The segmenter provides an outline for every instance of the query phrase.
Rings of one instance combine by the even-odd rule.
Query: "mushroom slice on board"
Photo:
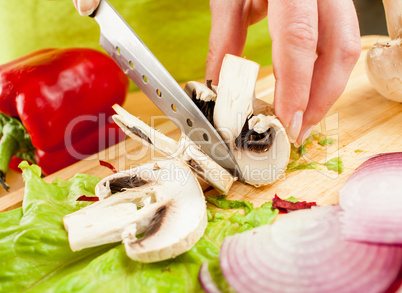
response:
[[[290,154],[290,144],[285,130],[280,122],[272,113],[272,108],[266,103],[256,99],[254,93],[259,69],[259,65],[252,61],[232,55],[227,54],[224,59],[221,70],[213,118],[215,127],[226,142],[239,166],[246,182],[257,187],[271,183],[277,180],[286,169]]]
[[[131,259],[143,262],[154,262],[173,258],[187,251],[203,236],[207,223],[207,215],[205,199],[198,181],[188,166],[175,160],[165,160],[147,164],[109,176],[100,181],[96,187],[95,192],[100,201],[64,217],[63,221],[66,228],[71,249],[75,251],[108,243],[123,241],[127,254]],[[140,239],[135,236],[144,233]]]
[[[174,158],[190,166],[200,178],[207,182],[222,194],[227,194],[232,185],[235,180],[231,174],[208,156],[186,136],[183,134],[178,142],[166,136],[148,125],[136,117],[132,115],[118,105],[114,105],[113,108],[117,114],[113,116],[114,121],[127,135],[136,140],[138,140],[144,144],[154,148],[170,158]]]

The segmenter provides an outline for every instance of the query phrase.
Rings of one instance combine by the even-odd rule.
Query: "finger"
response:
[[[101,0],[73,0],[74,5],[80,15],[85,16],[92,14],[99,4],[99,1]]]
[[[212,80],[213,84],[218,84],[219,80],[219,74],[223,58],[225,54],[231,54],[239,56],[242,54],[246,40],[248,26],[263,19],[267,13],[267,0],[243,1],[245,0],[211,0],[210,4],[211,14],[211,28],[209,42],[209,50],[207,58],[205,80]]]
[[[268,19],[272,41],[272,54],[274,74],[276,79],[274,98],[274,105],[275,113],[279,118],[286,129],[290,141],[294,142],[298,137],[302,124],[304,112],[307,107],[314,65],[318,35],[318,19],[317,0],[296,0],[292,1],[270,0],[268,7]]]
[[[319,17],[319,36],[317,48],[318,57],[315,66],[312,80],[310,98],[305,112],[301,134],[297,140],[299,145],[307,137],[313,126],[323,118],[344,90],[350,75],[360,55],[361,48],[359,27],[356,12],[352,0],[329,0],[325,1],[319,1],[318,7]]]

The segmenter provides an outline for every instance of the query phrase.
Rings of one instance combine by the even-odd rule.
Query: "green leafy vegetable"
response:
[[[286,171],[286,173],[294,172],[295,171],[305,169],[317,169],[319,165],[319,164],[315,162],[312,162],[308,163],[302,163],[296,166],[290,168],[288,167]]]
[[[296,198],[292,196],[290,197],[289,197],[285,199],[284,200],[294,203],[298,202],[299,200]]]
[[[322,146],[331,145],[329,144],[334,144],[334,140],[331,138],[327,138],[329,139],[322,139],[318,141],[318,145],[319,144]]]
[[[353,152],[357,153],[364,152],[362,149],[357,149]]]
[[[307,150],[306,149],[306,144],[304,143],[299,147],[299,151],[302,156],[306,154]]]
[[[207,202],[208,202],[222,209],[237,209],[244,208],[247,215],[252,209],[253,211],[253,204],[245,200],[241,201],[235,200],[227,200],[225,195],[213,195],[206,198]]]
[[[339,174],[343,172],[344,168],[343,163],[340,157],[336,157],[330,160],[325,163],[326,167],[330,170],[332,170],[339,173]]]
[[[126,256],[124,246],[119,243],[90,248],[74,253],[69,249],[67,232],[64,230],[62,220],[63,216],[93,203],[75,200],[82,195],[93,196],[95,186],[100,179],[89,175],[79,174],[66,181],[55,179],[51,184],[43,182],[39,167],[24,162],[20,165],[26,185],[24,201],[22,208],[0,214],[0,292],[147,292],[201,292],[197,277],[200,266],[203,262],[217,262],[221,243],[226,236],[241,232],[272,221],[278,213],[267,204],[254,210],[250,204],[246,207],[250,209],[247,215],[236,214],[210,207],[208,211],[208,224],[205,234],[191,250],[174,259],[152,264],[145,264],[133,261]],[[217,275],[217,282],[224,292],[228,292],[229,288],[221,276]]]

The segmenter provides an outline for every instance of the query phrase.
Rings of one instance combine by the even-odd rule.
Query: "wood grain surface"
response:
[[[315,201],[320,205],[336,204],[338,200],[337,192],[351,173],[366,159],[376,153],[402,151],[402,104],[389,101],[378,94],[371,86],[366,76],[364,60],[368,49],[377,41],[384,38],[377,36],[367,36],[362,38],[362,54],[350,78],[347,86],[343,94],[320,124],[316,125],[315,129],[327,137],[335,139],[335,144],[325,147],[315,146],[308,150],[303,159],[308,162],[325,162],[332,158],[341,156],[345,171],[341,174],[321,168],[317,170],[304,170],[288,173],[275,183],[261,188],[257,188],[237,182],[233,186],[228,196],[232,199],[246,199],[252,202],[257,206],[270,199],[276,194],[283,198],[293,196],[302,200]],[[99,160],[105,160],[114,165],[117,169],[122,170],[141,164],[155,158],[162,158],[161,154],[153,153],[138,142],[128,139],[119,144],[44,178],[49,183],[56,177],[67,179],[78,173],[85,173],[102,177],[109,175],[111,171],[99,165]],[[178,138],[180,134],[178,129],[140,92],[130,93],[124,107],[136,116],[173,138]],[[0,212],[21,206],[24,192],[22,179],[20,174],[13,172],[7,179],[11,186],[11,193],[0,193]],[[272,103],[273,95],[274,79],[271,67],[263,67],[260,73],[256,89],[257,97]],[[216,194],[215,190],[209,190],[205,195]],[[208,188],[204,183],[203,187]]]

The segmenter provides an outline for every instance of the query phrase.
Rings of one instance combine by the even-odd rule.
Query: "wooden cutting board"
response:
[[[283,198],[291,196],[308,201],[317,201],[318,205],[337,204],[337,192],[351,173],[366,159],[377,153],[402,151],[402,104],[389,101],[378,94],[369,83],[365,71],[365,57],[368,49],[377,41],[382,38],[378,36],[368,36],[362,38],[362,54],[351,76],[347,86],[343,94],[320,124],[314,128],[327,137],[335,139],[335,144],[326,147],[314,146],[308,151],[304,158],[308,161],[324,162],[335,157],[341,157],[344,165],[344,172],[340,174],[325,169],[317,170],[302,170],[286,174],[282,179],[268,186],[257,188],[236,182],[227,196],[231,199],[246,199],[258,206],[269,200],[276,194]],[[85,173],[102,177],[109,175],[111,170],[99,165],[99,160],[108,161],[121,171],[148,161],[155,157],[162,158],[161,154],[153,153],[148,149],[138,142],[128,139],[121,143],[62,170],[45,178],[49,183],[56,177],[67,179],[78,173]],[[178,138],[180,134],[177,128],[141,93],[131,93],[124,107],[147,123],[162,131],[170,137]],[[8,177],[13,192],[0,195],[0,211],[6,210],[21,206],[24,192],[21,177],[17,172]],[[256,90],[257,97],[272,103],[274,80],[271,67],[266,67],[261,70]],[[205,195],[216,194],[215,190],[209,190]],[[208,187],[204,184],[204,190]]]

